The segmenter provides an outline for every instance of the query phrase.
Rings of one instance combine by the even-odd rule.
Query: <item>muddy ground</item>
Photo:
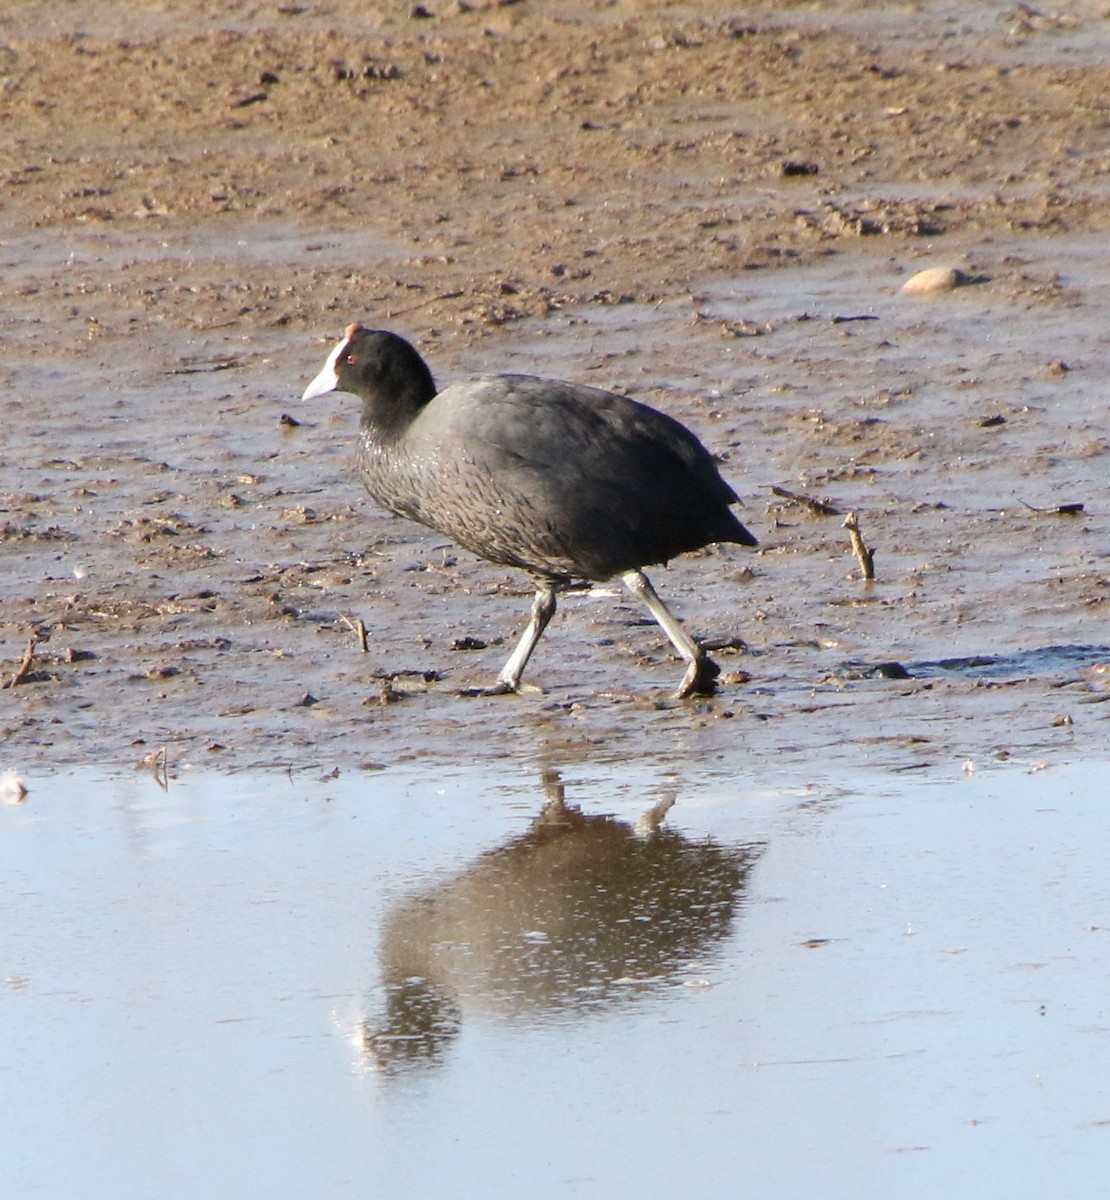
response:
[[[814,771],[831,761],[913,769],[1009,755],[1102,754],[1110,749],[1106,404],[1110,29],[1101,4],[781,4],[765,8],[704,2],[233,3],[12,0],[0,16],[0,384],[0,671],[1,766],[132,765],[164,749],[169,766],[375,767],[418,757],[659,755],[684,770],[727,761],[733,771]],[[494,676],[527,612],[528,584],[370,506],[351,470],[355,405],[340,395],[302,407],[298,397],[345,324],[355,318],[392,327],[417,342],[442,380],[506,367],[625,390],[687,421],[722,458],[762,549],[721,548],[656,571],[655,582],[697,634],[723,645],[720,695],[677,704],[666,699],[682,672],[661,635],[611,586],[567,599],[525,677],[543,692],[468,700],[455,691]],[[958,266],[968,283],[942,296],[908,297],[899,288],[917,268]],[[841,523],[853,509],[876,552],[877,580],[861,582]],[[771,492],[771,484],[831,503],[826,516]],[[369,633],[365,654],[351,629],[361,617]]]

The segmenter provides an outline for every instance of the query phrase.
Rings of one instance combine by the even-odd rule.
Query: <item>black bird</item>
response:
[[[351,324],[303,396],[306,401],[335,389],[353,393],[363,401],[357,466],[369,494],[383,508],[436,530],[485,560],[527,571],[537,587],[529,622],[489,694],[516,692],[531,653],[554,613],[557,593],[576,579],[602,581],[619,574],[633,595],[646,605],[688,665],[676,696],[712,693],[719,669],[671,614],[641,569],[718,541],[754,546],[757,541],[729,509],[739,498],[720,475],[709,452],[687,428],[665,414],[623,396],[572,383],[511,374],[485,376],[438,391],[430,370],[415,348],[398,335]]]

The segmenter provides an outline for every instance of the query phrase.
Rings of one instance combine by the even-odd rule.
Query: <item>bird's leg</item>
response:
[[[635,836],[640,840],[648,840],[657,834],[667,813],[674,806],[676,798],[674,792],[666,792],[652,808],[638,818],[634,827]]]
[[[516,692],[519,688],[521,676],[534,649],[556,610],[557,588],[551,582],[538,582],[528,622],[515,648],[502,669],[495,684],[487,688],[470,690],[466,694],[477,695],[496,695]]]
[[[499,674],[498,681],[511,691],[517,691],[525,667],[536,645],[556,611],[557,588],[548,582],[538,583],[528,622],[517,645]]]
[[[693,694],[711,695],[715,690],[715,681],[721,670],[686,632],[680,622],[676,619],[656,592],[645,574],[639,570],[632,570],[623,574],[622,578],[633,596],[646,606],[688,665],[685,675],[675,694],[676,698],[685,698]]]
[[[567,806],[565,798],[565,788],[558,771],[554,769],[548,768],[543,770],[541,775],[545,797],[544,805],[540,813],[532,822],[532,828],[565,827],[582,821],[580,810],[573,806]]]

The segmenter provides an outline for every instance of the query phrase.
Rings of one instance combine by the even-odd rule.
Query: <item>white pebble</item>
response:
[[[15,770],[7,770],[0,773],[0,801],[7,804],[19,804],[26,798],[27,789]]]
[[[906,280],[901,289],[906,294],[923,294],[950,290],[960,285],[967,277],[955,267],[933,267],[916,273]]]

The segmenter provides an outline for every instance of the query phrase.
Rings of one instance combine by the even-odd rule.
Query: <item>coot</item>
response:
[[[757,541],[729,509],[738,499],[699,440],[675,419],[631,399],[587,386],[515,374],[489,375],[438,390],[430,370],[413,345],[395,334],[351,324],[303,395],[307,401],[335,389],[353,393],[363,401],[357,466],[369,494],[382,508],[434,529],[486,560],[527,571],[537,588],[526,629],[488,694],[515,692],[530,656],[554,613],[557,593],[575,580],[604,580],[619,574],[633,595],[650,610],[688,666],[676,696],[712,693],[719,668],[683,628],[656,593],[642,569],[718,541],[753,546]]]

